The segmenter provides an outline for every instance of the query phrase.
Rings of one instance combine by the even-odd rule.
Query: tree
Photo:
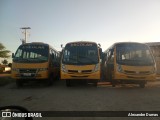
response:
[[[10,54],[10,51],[5,49],[7,48],[1,43],[0,44],[0,58],[6,58],[10,57],[9,52]]]
[[[9,62],[8,67],[12,67],[12,63],[10,63]]]
[[[3,61],[2,59],[2,63],[5,65],[9,64],[8,63],[8,62],[5,58]]]

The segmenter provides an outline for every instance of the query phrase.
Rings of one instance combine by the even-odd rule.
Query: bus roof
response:
[[[139,44],[143,44],[145,43],[133,42],[117,42],[115,43],[114,44],[114,45],[121,44],[131,43],[132,45],[134,43]]]
[[[29,45],[33,44],[34,45],[36,44],[43,45],[41,44],[49,46],[49,44],[41,42],[33,42],[31,43],[20,44],[23,45]]]
[[[146,43],[148,46],[156,46],[160,45],[160,42],[150,42]]]
[[[89,43],[98,44],[96,42],[88,41],[76,41],[72,42],[68,42],[67,44],[78,43]]]
[[[105,52],[119,44],[127,44],[125,43],[130,44],[134,44],[132,43],[138,44],[142,44],[146,45],[147,44],[136,42],[117,42],[113,44],[108,48],[103,52]]]

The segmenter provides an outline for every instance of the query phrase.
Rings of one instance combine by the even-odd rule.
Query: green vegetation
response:
[[[4,58],[4,60],[0,61],[4,64],[2,65],[7,65],[8,63],[9,62],[5,59],[8,58],[11,56],[9,55],[10,51],[5,49],[7,48],[1,43],[0,44],[0,58]]]
[[[5,49],[7,48],[1,43],[0,44],[0,58],[9,58],[11,56],[9,55],[10,51]]]
[[[3,60],[2,61],[3,65],[7,65],[8,63],[9,62],[5,59]]]

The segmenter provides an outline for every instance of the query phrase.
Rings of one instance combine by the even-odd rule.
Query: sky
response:
[[[30,27],[28,38],[28,42],[41,42],[48,43],[56,49],[60,51],[61,49],[61,44],[65,45],[67,42],[78,41],[92,41],[98,43],[100,43],[103,51],[116,42],[121,42],[125,41],[130,42],[160,42],[160,0],[0,0],[0,42],[13,54],[21,43],[20,39],[24,39],[24,35],[22,30],[19,28],[26,27]]]

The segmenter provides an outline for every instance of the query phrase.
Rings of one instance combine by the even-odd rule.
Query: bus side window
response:
[[[50,59],[52,60],[53,59],[52,50],[51,48],[50,50]]]
[[[102,53],[102,64],[106,63],[107,57],[107,53]]]
[[[55,56],[53,49],[52,50],[51,48],[50,53],[51,65],[54,66]]]
[[[52,56],[54,62],[55,60],[55,53],[52,49]]]
[[[110,49],[109,54],[108,61],[111,63],[115,62],[114,61],[114,53],[113,49]]]
[[[15,57],[22,57],[22,50],[20,49],[18,49],[17,54],[16,52]]]

